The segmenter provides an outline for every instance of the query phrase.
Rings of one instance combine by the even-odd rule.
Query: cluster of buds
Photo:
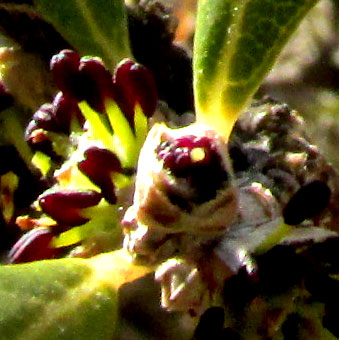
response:
[[[181,178],[186,178],[190,183],[190,187],[195,188],[192,201],[201,202],[207,201],[215,197],[217,192],[224,182],[228,181],[229,177],[223,166],[221,157],[217,150],[217,146],[214,140],[206,136],[186,135],[175,139],[170,139],[163,142],[156,148],[158,159],[163,161],[163,166],[176,177]]]
[[[22,229],[29,230],[14,246],[9,255],[9,261],[15,263],[57,257],[62,253],[62,248],[71,246],[100,233],[114,230],[118,222],[118,213],[128,190],[132,186],[139,153],[148,132],[148,118],[152,116],[157,106],[157,96],[155,82],[150,72],[143,66],[129,59],[122,60],[112,74],[99,58],[83,57],[71,50],[63,50],[52,58],[50,66],[54,81],[60,91],[55,97],[52,103],[42,105],[33,116],[27,127],[25,135],[26,140],[35,152],[32,162],[44,176],[51,179],[53,186],[39,196],[34,205],[38,218],[23,216],[17,218],[17,223]]]

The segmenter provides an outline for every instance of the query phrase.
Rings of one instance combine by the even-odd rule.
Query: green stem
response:
[[[118,155],[124,167],[134,167],[137,161],[138,157],[138,151],[136,147],[137,142],[130,125],[128,121],[116,103],[111,100],[108,100],[105,105],[110,124],[113,130],[114,134],[114,150]]]
[[[108,149],[112,149],[113,139],[112,133],[109,130],[109,129],[103,120],[101,115],[92,109],[90,107],[86,102],[81,102],[79,105],[81,111],[90,125],[90,133],[92,134],[93,138],[103,143],[104,147]]]

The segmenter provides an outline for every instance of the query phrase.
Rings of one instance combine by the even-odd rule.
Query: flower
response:
[[[32,255],[36,251],[35,242],[48,244],[48,249],[73,245],[107,231],[121,235],[121,229],[117,228],[119,211],[125,190],[131,190],[139,152],[148,133],[148,118],[152,116],[157,106],[157,96],[155,83],[151,74],[145,67],[129,59],[122,60],[112,74],[105,66],[100,58],[92,57],[81,57],[76,51],[64,50],[52,57],[50,66],[54,81],[60,91],[55,97],[52,103],[42,105],[34,114],[26,129],[25,139],[35,151],[32,163],[40,169],[43,176],[52,179],[53,186],[39,196],[34,205],[39,218],[17,219],[19,225],[30,225],[33,229],[45,227],[48,231],[42,235],[31,233],[39,236],[30,237],[25,234],[14,247],[10,257],[12,262],[23,262],[28,259],[41,258],[42,254]],[[29,238],[29,247],[23,246],[26,238]],[[24,256],[17,255],[25,247]]]

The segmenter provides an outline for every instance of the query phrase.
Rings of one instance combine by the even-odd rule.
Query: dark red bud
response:
[[[192,197],[192,201],[199,203],[209,200],[215,197],[219,189],[229,178],[226,170],[211,138],[188,135],[177,139],[164,141],[155,150],[158,159],[163,161],[164,168],[170,171],[175,177],[185,177],[190,183],[191,187],[195,189],[195,193]]]
[[[38,124],[33,120],[31,120],[27,126],[25,132],[25,141],[30,142],[32,138],[32,132],[38,129]]]
[[[190,135],[188,135],[171,141],[167,141],[160,144],[156,150],[158,158],[164,160],[164,167],[170,169],[178,176],[185,176],[192,172],[193,169],[198,169],[203,166],[207,166],[211,167],[214,164],[218,169],[220,161],[218,154],[216,152],[214,147],[211,142],[210,138],[206,137],[201,137]],[[192,152],[197,148],[203,149],[204,153],[203,158],[196,160],[192,157]]]
[[[48,154],[53,154],[53,148],[51,142],[48,138],[45,130],[50,131],[58,131],[58,125],[55,119],[54,113],[54,109],[53,105],[49,104],[44,104],[35,112],[25,131],[25,139],[34,150],[39,150],[44,152]]]
[[[34,114],[32,118],[36,123],[37,127],[37,128],[49,131],[58,131],[58,125],[55,118],[54,111],[54,106],[51,104],[43,104]]]
[[[102,149],[97,147],[91,147],[85,151],[84,155],[85,159],[79,162],[78,165],[79,170],[84,174],[96,185],[100,188],[104,197],[109,203],[114,204],[116,203],[115,187],[111,177],[112,172],[121,172],[122,168],[119,160],[115,154],[110,151],[106,149]]]
[[[52,142],[49,138],[48,133],[46,133],[46,131],[40,129],[35,125],[35,121],[31,121],[26,129],[25,134],[25,139],[26,141],[34,151],[40,151],[51,157],[56,163],[60,163],[62,160],[61,156],[57,154],[54,150]]]
[[[81,209],[88,208],[97,205],[103,196],[98,192],[89,190],[88,191],[61,190],[41,195],[39,198],[39,203],[42,210],[60,224],[65,225],[74,226],[83,224],[90,220],[86,218],[81,215]]]
[[[210,149],[211,147],[211,142],[210,138],[202,136],[198,136],[189,135],[179,138],[174,141],[176,147],[185,147],[190,149],[197,148],[205,148]]]
[[[6,109],[12,105],[13,103],[13,98],[6,88],[4,83],[0,80],[0,112]]]
[[[10,251],[8,255],[8,259],[9,263],[21,263],[54,258],[58,257],[60,250],[59,248],[53,248],[51,244],[53,239],[54,235],[49,228],[43,227],[35,228],[31,230],[22,236],[15,244]]]
[[[79,76],[79,70],[80,58],[79,54],[71,50],[62,50],[57,54],[52,57],[50,64],[50,68],[52,72],[53,78],[55,83],[59,89],[70,97],[78,101],[82,100],[81,95],[79,92],[79,85],[80,81]]]
[[[117,66],[114,78],[118,93],[116,99],[123,112],[124,112],[130,122],[133,122],[134,110],[136,104],[140,105],[145,115],[148,117],[152,116],[156,108],[157,102],[157,90],[155,81],[151,73],[147,68],[140,64],[138,64],[129,59],[125,59]]]
[[[47,137],[45,131],[36,131],[41,129],[42,130],[57,131],[58,127],[54,115],[53,110],[53,106],[50,104],[44,104],[35,112],[31,120],[27,126],[25,132],[25,140],[35,149],[40,147],[40,145],[44,145],[44,149],[48,144],[50,149],[51,147],[50,142]]]
[[[84,117],[79,109],[77,101],[65,96],[62,92],[59,92],[55,98],[53,102],[55,119],[61,132],[68,134],[70,133],[71,121],[75,116],[82,127],[85,121]]]
[[[286,205],[283,211],[283,216],[286,224],[295,225],[302,223],[306,219],[311,218],[322,212],[322,210],[326,208],[329,203],[331,196],[331,191],[327,184],[319,180],[315,180],[301,187],[290,200]]]
[[[112,75],[108,69],[106,68],[101,60],[97,58],[91,58],[85,57],[81,59],[79,67],[79,73],[82,81],[81,88],[83,98],[85,99],[92,108],[98,112],[103,113],[105,110],[104,100],[108,97],[109,98],[113,98],[113,82]]]

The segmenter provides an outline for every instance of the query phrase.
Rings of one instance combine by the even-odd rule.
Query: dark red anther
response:
[[[50,64],[50,68],[52,72],[53,78],[55,83],[60,90],[67,95],[72,98],[79,101],[82,100],[81,95],[79,92],[79,83],[81,83],[79,77],[79,72],[80,58],[79,54],[74,51],[70,50],[62,50],[57,54],[52,57]]]
[[[158,96],[157,95],[157,90],[155,81],[151,73],[147,68],[140,64],[138,64],[129,59],[125,59],[117,66],[114,79],[117,87],[117,97],[116,99],[119,105],[133,126],[134,109],[136,104],[140,105],[144,114],[148,117],[152,116],[156,108]]]
[[[34,150],[40,150],[48,154],[53,154],[53,148],[51,142],[48,138],[46,131],[52,131],[57,132],[59,129],[57,122],[54,115],[54,106],[51,104],[44,104],[35,112],[25,131],[25,139]]]
[[[192,149],[195,148],[205,148],[210,149],[211,147],[211,141],[208,137],[188,135],[183,137],[179,138],[174,141],[176,147],[184,147]]]
[[[35,120],[31,120],[25,130],[25,140],[30,146],[33,150],[37,151],[41,151],[47,155],[48,155],[54,158],[52,159],[58,160],[58,156],[55,154],[51,140],[50,141],[47,134],[45,130],[40,130],[38,125]]]
[[[163,167],[170,173],[175,176],[180,178],[185,177],[195,191],[192,197],[192,201],[199,203],[205,202],[215,197],[219,189],[228,181],[229,177],[228,173],[217,150],[216,146],[213,139],[206,136],[198,136],[188,135],[175,139],[170,139],[161,143],[155,150],[156,155],[158,159],[163,161]]]
[[[88,208],[97,205],[103,196],[98,192],[90,190],[88,191],[79,191],[69,190],[65,190],[63,190],[42,194],[39,198],[39,204],[43,211],[60,224],[65,225],[74,226],[84,224],[90,219],[81,215],[81,209]]]
[[[36,122],[33,120],[31,120],[27,126],[25,130],[25,141],[30,142],[32,141],[32,134],[35,130],[39,129],[37,122]]]
[[[164,167],[171,170],[176,176],[185,176],[192,172],[192,170],[197,170],[202,167],[210,166],[213,162],[218,168],[220,163],[220,158],[210,140],[208,137],[201,137],[189,135],[171,141],[167,141],[161,144],[156,150],[158,159],[162,159],[164,162]],[[202,149],[202,153],[201,158],[195,160],[191,153],[196,149]]]
[[[32,118],[36,123],[37,127],[37,128],[50,131],[58,131],[58,126],[54,113],[54,106],[51,104],[43,104],[34,114]]]
[[[76,118],[81,126],[83,126],[85,119],[80,110],[76,101],[66,96],[61,92],[59,92],[54,99],[53,103],[54,107],[54,111],[55,119],[58,125],[59,131],[68,134],[70,133],[71,123],[73,118]]]
[[[327,184],[319,180],[315,180],[301,187],[290,200],[286,205],[283,211],[283,216],[286,224],[295,225],[302,223],[306,219],[311,218],[322,212],[322,210],[326,208],[329,203],[331,195],[331,191]]]
[[[0,112],[6,109],[10,106],[11,106],[13,102],[13,98],[6,88],[4,83],[0,80]]]
[[[117,172],[121,172],[122,168],[119,160],[115,154],[108,150],[96,147],[91,147],[85,151],[84,155],[85,159],[79,162],[78,165],[79,170],[84,174],[96,185],[100,188],[104,197],[109,203],[114,204],[116,203],[116,197],[114,184],[111,177],[112,173]]]
[[[41,130],[54,131],[58,131],[58,125],[55,118],[54,113],[54,109],[53,105],[49,104],[44,104],[35,112],[31,120],[27,126],[25,132],[25,140],[35,149],[48,150],[48,154],[52,149],[51,142],[48,138],[46,132]]]
[[[36,121],[32,119],[29,123],[25,131],[25,140],[30,146],[34,151],[40,151],[51,157],[57,163],[61,161],[61,156],[56,153],[54,149],[53,144],[47,131],[40,128]]]
[[[8,259],[9,263],[22,263],[29,262],[46,259],[50,259],[58,257],[60,250],[59,248],[54,248],[52,245],[52,240],[54,235],[49,228],[43,227],[39,227],[31,230],[22,236],[15,244],[10,251],[8,255]]]
[[[192,162],[190,154],[190,150],[186,148],[182,148],[182,149],[179,148],[174,151],[175,164],[176,168],[180,171],[183,171],[192,165]]]
[[[82,82],[81,87],[82,96],[95,111],[102,113],[105,111],[105,107],[104,102],[106,98],[113,98],[113,82],[112,75],[108,69],[106,68],[101,60],[97,58],[93,58],[83,57],[80,62],[79,69],[79,74]]]

